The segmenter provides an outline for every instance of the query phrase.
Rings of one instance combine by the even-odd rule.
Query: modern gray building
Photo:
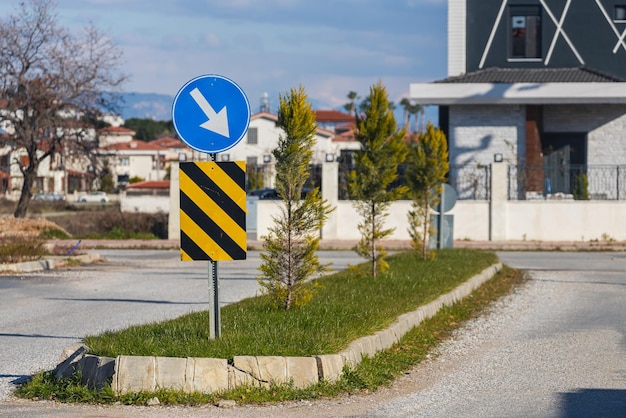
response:
[[[589,197],[599,199],[626,199],[626,0],[449,0],[448,23],[448,78],[431,83],[411,84],[411,98],[421,105],[438,105],[440,126],[448,135],[451,166],[488,165],[496,160],[512,165],[517,180],[510,188],[512,198],[528,198],[558,193],[575,197],[581,193],[579,181],[584,177]],[[462,198],[469,195],[463,187],[457,187]]]

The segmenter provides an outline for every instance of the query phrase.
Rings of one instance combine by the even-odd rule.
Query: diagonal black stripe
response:
[[[211,258],[192,240],[181,230],[181,234],[180,238],[181,242],[181,249],[193,260],[211,260]]]
[[[182,191],[180,193],[180,209],[186,214],[225,252],[234,260],[246,259],[246,251],[243,249],[223,230],[200,208],[195,204],[191,198]]]
[[[245,210],[238,206],[227,193],[201,170],[197,164],[193,163],[180,164],[182,171],[210,198],[219,206],[223,209],[222,210],[238,224],[241,229],[246,230],[246,215]]]
[[[235,162],[220,162],[218,164],[227,175],[241,188],[243,193],[245,193],[245,171]]]

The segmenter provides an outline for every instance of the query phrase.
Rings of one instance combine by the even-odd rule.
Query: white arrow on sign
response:
[[[189,93],[207,117],[207,121],[199,125],[201,127],[208,130],[228,138],[230,137],[229,130],[227,112],[226,106],[223,107],[217,114],[210,104],[202,94],[198,88],[196,87]]]

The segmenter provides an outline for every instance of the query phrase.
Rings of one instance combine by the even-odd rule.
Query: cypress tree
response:
[[[384,271],[388,266],[385,260],[387,253],[380,243],[382,239],[390,235],[394,229],[384,229],[384,223],[391,202],[403,196],[408,189],[404,186],[393,188],[389,187],[397,177],[398,165],[404,161],[407,151],[404,141],[406,133],[404,129],[398,131],[393,111],[393,106],[382,83],[378,83],[370,88],[370,93],[363,105],[363,113],[357,116],[357,126],[354,137],[361,143],[361,149],[355,153],[354,161],[355,167],[349,176],[349,184],[351,195],[356,199],[355,207],[362,220],[358,226],[361,238],[354,251],[361,256],[369,260],[371,264],[371,275],[376,278],[378,272]]]
[[[445,135],[439,128],[435,128],[432,123],[428,123],[425,133],[420,134],[418,142],[410,144],[408,158],[407,181],[410,188],[410,194],[412,201],[412,210],[408,212],[409,230],[413,248],[420,253],[425,260],[429,257],[428,246],[428,239],[432,233],[430,225],[430,208],[435,206],[439,203],[442,185],[445,181],[449,168],[447,143]]]
[[[279,98],[280,103],[278,117],[278,123],[285,133],[279,137],[278,146],[272,153],[276,161],[276,190],[282,202],[279,215],[273,219],[274,223],[264,240],[259,282],[265,293],[270,295],[277,304],[287,310],[292,307],[304,304],[313,296],[311,288],[305,285],[306,280],[327,270],[329,266],[321,264],[316,253],[320,240],[319,231],[332,210],[316,188],[303,195],[303,188],[309,176],[309,165],[312,159],[316,130],[315,116],[304,89],[300,87]]]

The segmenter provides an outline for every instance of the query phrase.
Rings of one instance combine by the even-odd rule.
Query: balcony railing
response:
[[[564,165],[554,167],[533,166],[527,165],[509,166],[508,174],[509,184],[509,200],[554,199],[595,200],[626,200],[626,165]]]

